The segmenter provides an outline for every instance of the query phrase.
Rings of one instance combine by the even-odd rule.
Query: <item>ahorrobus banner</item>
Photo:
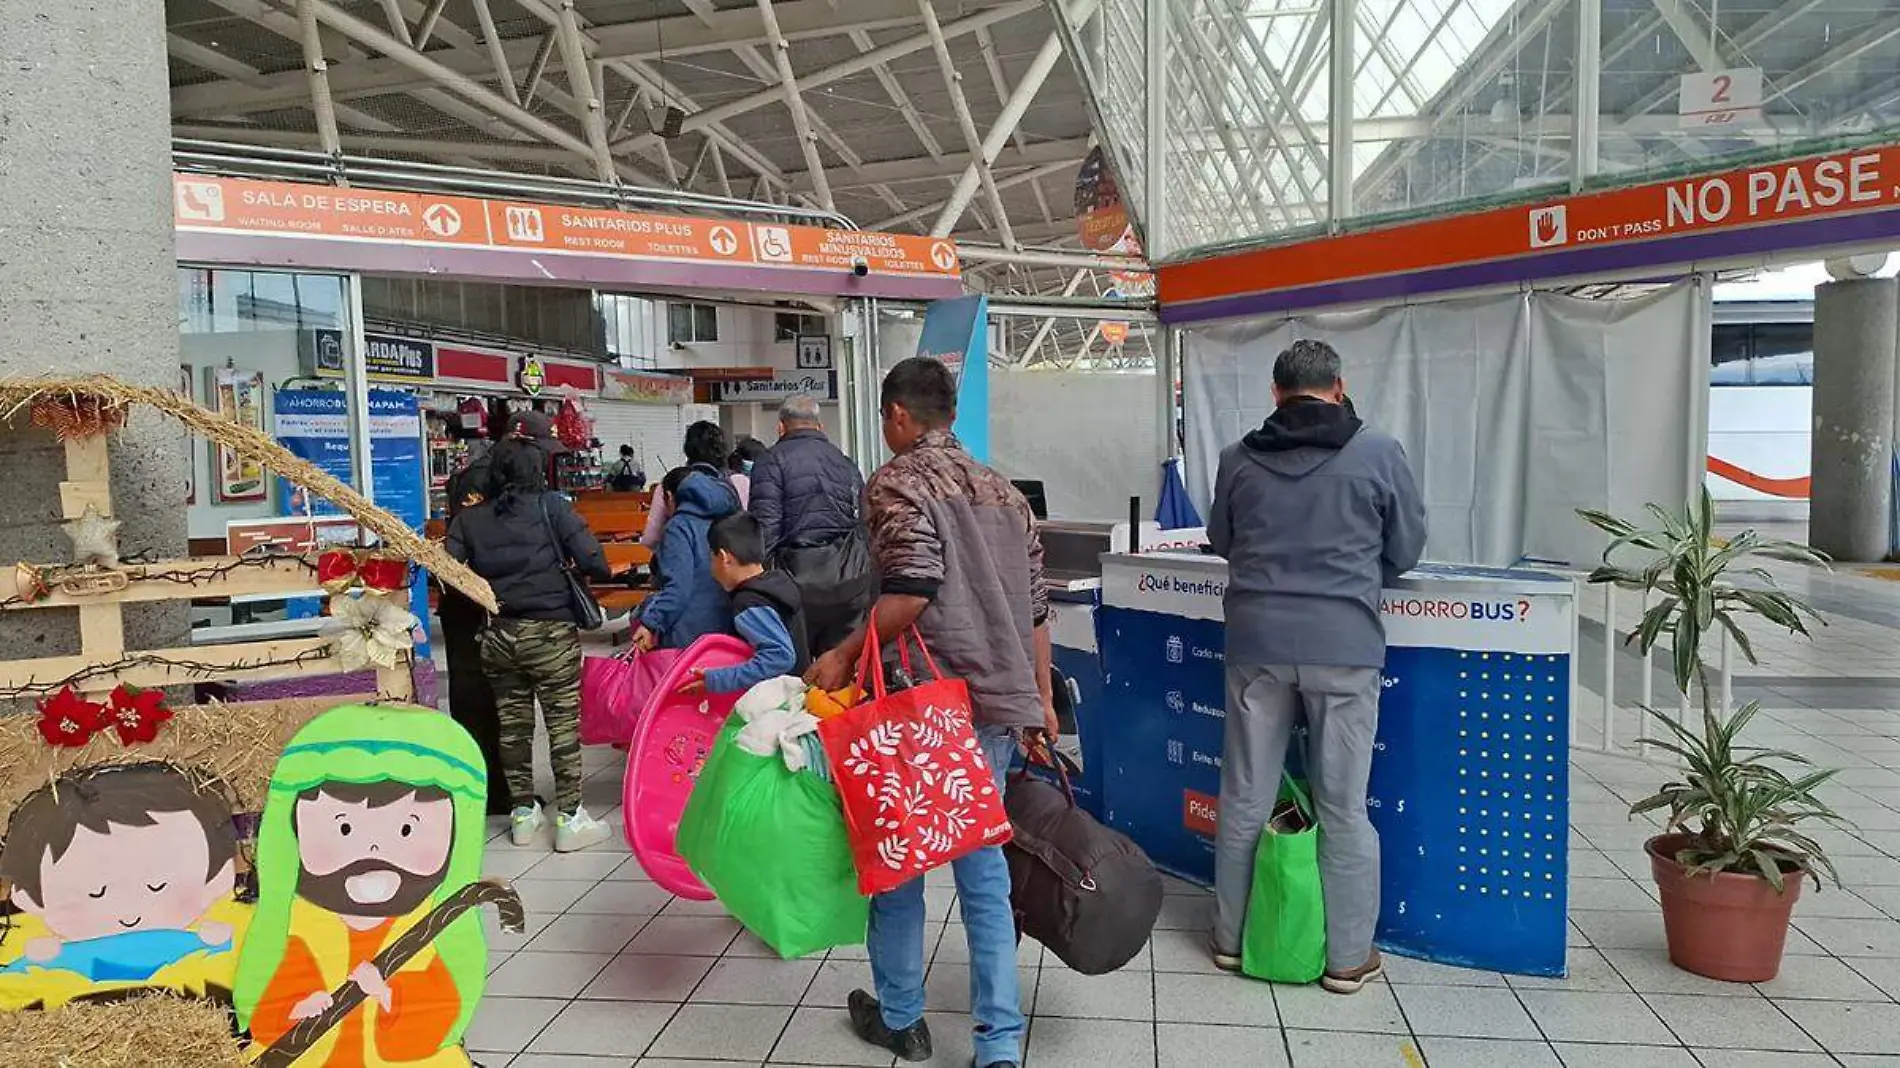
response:
[[[958,415],[953,429],[966,448],[980,461],[987,462],[989,450],[989,385],[987,339],[987,296],[979,295],[933,301],[927,306],[925,320],[918,344],[917,355],[938,358],[949,367],[958,380]]]

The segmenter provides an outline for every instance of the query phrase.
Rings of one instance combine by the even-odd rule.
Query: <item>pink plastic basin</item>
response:
[[[636,727],[624,781],[623,814],[626,834],[634,856],[651,879],[671,893],[693,900],[711,900],[715,896],[692,872],[676,850],[677,829],[698,773],[740,694],[680,694],[679,689],[694,668],[723,668],[743,663],[753,654],[750,645],[731,636],[715,635],[699,639],[680,656],[652,690]]]

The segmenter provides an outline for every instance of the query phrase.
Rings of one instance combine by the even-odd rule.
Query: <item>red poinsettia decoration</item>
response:
[[[77,747],[85,745],[103,725],[106,707],[80,696],[70,685],[51,697],[43,699],[37,703],[41,716],[37,726],[44,739],[51,745],[62,747]]]
[[[157,738],[160,725],[173,717],[173,712],[164,706],[164,695],[162,691],[133,687],[122,684],[111,692],[111,706],[104,719],[117,734],[122,744],[126,746],[150,743]]]

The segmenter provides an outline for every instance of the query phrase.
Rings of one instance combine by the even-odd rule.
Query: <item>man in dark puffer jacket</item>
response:
[[[762,526],[771,561],[797,581],[804,604],[812,656],[821,655],[847,637],[870,603],[874,584],[860,510],[865,480],[855,465],[828,439],[822,427],[817,400],[807,396],[793,396],[780,405],[779,441],[752,469],[749,510]]]

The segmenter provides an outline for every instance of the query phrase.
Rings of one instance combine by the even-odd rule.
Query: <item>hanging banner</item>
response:
[[[1083,246],[1090,251],[1107,251],[1115,248],[1131,231],[1130,220],[1111,169],[1108,165],[1103,146],[1098,145],[1090,150],[1078,171],[1075,186],[1075,207],[1078,230]]]
[[[979,461],[987,462],[989,443],[987,320],[987,296],[979,294],[955,299],[934,301],[928,304],[916,355],[933,357],[944,362],[958,381],[957,415],[953,430],[968,451]]]
[[[603,369],[603,377],[600,388],[600,399],[623,402],[659,405],[682,405],[692,403],[693,383],[692,378],[608,369]]]
[[[1161,319],[1174,323],[1382,300],[1585,275],[1669,267],[1745,257],[1781,249],[1855,246],[1900,235],[1900,158],[1900,145],[1859,149],[1516,206],[1442,217],[1276,245],[1163,267],[1159,272]]]
[[[764,267],[824,268],[848,273],[861,262],[867,274],[956,279],[961,274],[953,240],[923,236],[663,215],[581,207],[184,174],[174,174],[174,224],[180,232],[243,233],[281,237],[558,253]]]

